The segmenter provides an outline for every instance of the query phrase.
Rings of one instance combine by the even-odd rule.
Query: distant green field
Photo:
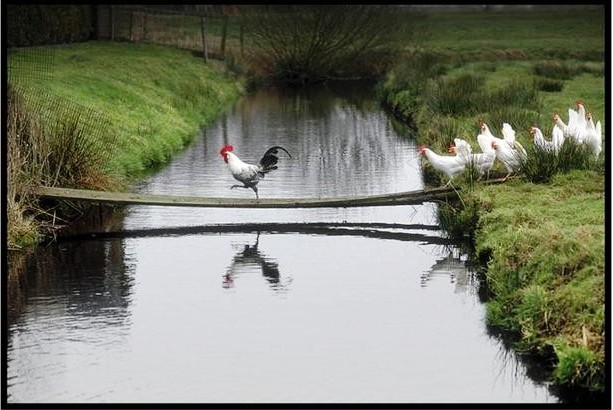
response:
[[[562,53],[561,56],[584,55],[604,52],[604,29],[605,17],[604,8],[593,7],[582,9],[565,10],[553,5],[540,7],[536,9],[476,11],[440,12],[425,13],[417,22],[415,27],[421,38],[421,43],[429,48],[459,52],[469,52],[511,50],[520,50],[524,53],[535,54],[545,51]]]

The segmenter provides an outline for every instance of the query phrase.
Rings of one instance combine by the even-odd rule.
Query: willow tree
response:
[[[411,37],[412,27],[412,14],[397,6],[361,5],[279,5],[277,6],[255,6],[243,10],[242,17],[246,37],[253,45],[259,61],[270,76],[278,80],[295,84],[301,84],[333,78],[366,77],[382,74],[393,61],[398,53]]]

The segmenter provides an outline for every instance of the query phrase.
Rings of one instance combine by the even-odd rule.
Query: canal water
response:
[[[10,281],[7,359],[7,394],[9,403],[440,403],[552,403],[558,400],[501,341],[487,332],[475,274],[466,265],[467,256],[448,241],[437,226],[435,202],[422,205],[336,209],[213,209],[131,206],[93,234],[60,238],[23,263],[11,263],[10,278],[21,277]],[[268,89],[246,97],[208,128],[165,168],[133,188],[135,192],[251,199],[255,194],[249,189],[229,189],[235,182],[218,152],[224,144],[233,144],[235,155],[255,164],[270,145],[282,145],[293,157],[280,156],[279,167],[259,184],[260,198],[311,198],[390,193],[423,188],[417,146],[403,127],[393,122],[378,106],[369,85],[360,83],[293,90]]]

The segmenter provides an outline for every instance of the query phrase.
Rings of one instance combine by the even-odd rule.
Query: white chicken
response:
[[[251,188],[255,193],[257,198],[259,198],[257,185],[260,180],[264,178],[266,174],[278,168],[276,165],[278,161],[277,152],[282,149],[291,159],[291,156],[285,148],[278,146],[273,146],[267,150],[257,165],[249,164],[242,161],[239,157],[234,154],[232,145],[226,145],[221,149],[220,154],[228,165],[231,173],[234,178],[244,185],[234,185],[230,187],[231,189],[240,187],[243,188]]]
[[[479,174],[479,179],[486,175],[489,180],[489,173],[493,165],[496,158],[495,152],[493,149],[487,152],[477,153],[473,153],[471,145],[465,140],[458,138],[454,138],[454,143],[450,145],[449,151],[457,155],[464,160],[466,166],[469,167],[473,166]]]
[[[565,140],[565,136],[563,130],[556,124],[555,123],[552,129],[552,142],[556,153],[560,153],[559,152],[563,145]]]
[[[564,137],[570,137],[574,138],[573,134],[574,134],[567,124],[563,121],[559,115],[559,114],[554,112],[553,115],[554,127],[556,127],[560,129],[563,133]],[[568,111],[572,111],[574,112],[575,111],[571,109]],[[576,116],[576,111],[575,114]]]
[[[602,137],[601,124],[598,120],[595,126],[591,112],[586,112],[586,123],[587,123],[584,136],[584,144],[597,159],[602,149]]]
[[[492,134],[488,125],[484,120],[480,119],[477,123],[480,129],[480,133],[477,137],[477,140],[482,152],[487,152],[492,151],[492,141],[501,142],[504,140],[497,137]]]
[[[460,157],[455,155],[451,156],[441,155],[434,152],[422,144],[419,148],[420,155],[424,156],[436,170],[445,174],[449,180],[444,186],[451,184],[453,178],[457,175],[463,173],[466,167],[465,161]]]
[[[521,169],[523,161],[525,160],[525,151],[519,151],[512,148],[505,142],[492,141],[491,145],[495,152],[496,157],[503,163],[508,172],[508,173],[504,178],[505,181],[511,174],[518,172]]]
[[[461,138],[454,138],[454,143],[450,144],[449,152],[456,153],[454,154],[467,156],[471,154],[472,154],[472,147],[469,142]]]
[[[568,115],[569,119],[567,124],[563,122],[559,114],[555,113],[553,115],[553,119],[555,123],[563,132],[565,138],[573,138],[578,143],[582,145],[586,129],[587,123],[585,119],[585,108],[581,100],[576,100],[577,111],[571,108],[568,109]]]
[[[559,147],[556,143],[556,141],[553,137],[550,141],[546,140],[541,130],[537,127],[532,126],[529,130],[530,134],[533,136],[534,144],[539,150],[555,153],[559,152]],[[561,131],[560,127],[556,127],[557,129]]]
[[[579,133],[584,130],[587,126],[586,111],[582,100],[577,100],[575,104],[576,104],[577,108],[577,113],[576,122],[577,132]],[[582,135],[578,134],[577,138],[581,138],[581,142],[583,140]]]
[[[514,147],[515,141],[515,136],[516,132],[515,131],[511,126],[511,125],[507,123],[503,123],[502,126],[502,132],[503,138],[507,143],[513,147]]]

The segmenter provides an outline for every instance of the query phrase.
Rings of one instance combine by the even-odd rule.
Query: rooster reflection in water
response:
[[[242,272],[251,271],[256,267],[259,267],[263,276],[273,290],[284,290],[286,285],[281,282],[280,275],[277,263],[260,252],[258,248],[260,232],[258,232],[254,245],[245,244],[243,249],[234,256],[232,262],[223,276],[223,280],[222,287],[227,288],[234,287],[234,281],[235,277]]]

